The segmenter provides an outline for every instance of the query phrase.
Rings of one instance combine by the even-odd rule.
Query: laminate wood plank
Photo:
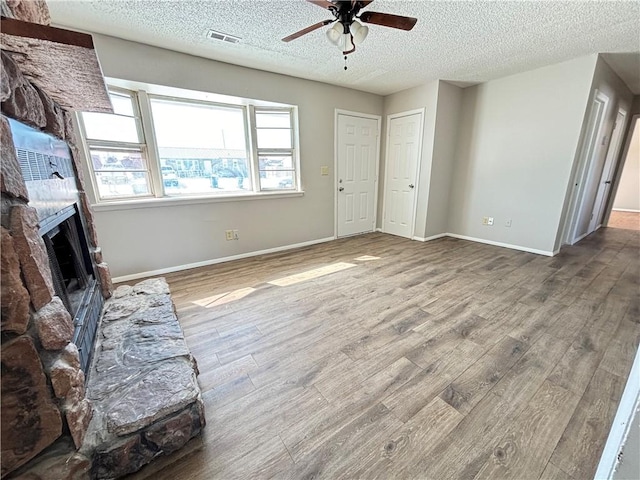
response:
[[[570,475],[563,471],[552,463],[553,462],[548,462],[546,467],[541,476],[539,480],[573,480]]]
[[[580,396],[547,381],[541,387],[518,417],[510,423],[504,436],[494,447],[492,454],[474,479],[517,478],[537,478],[542,474],[555,447],[572,415],[579,400]]]
[[[202,390],[205,391],[209,390],[217,386],[222,385],[228,382],[241,377],[257,367],[256,363],[250,354],[235,361],[206,371],[202,371],[198,377],[198,381]]]
[[[640,340],[640,324],[634,322],[630,320],[630,314],[628,313],[621,322],[605,352],[599,367],[604,370],[625,379],[629,375],[630,367],[636,354]]]
[[[535,343],[540,336],[548,329],[549,325],[555,322],[557,318],[561,316],[566,309],[565,305],[550,300],[545,303],[533,311],[530,315],[520,319],[513,317],[510,323],[504,325],[505,331],[512,337],[529,344]]]
[[[331,360],[341,360],[347,357],[340,350],[352,337],[355,332],[336,331],[319,342],[289,355],[269,362],[252,371],[250,375],[253,382],[258,388],[274,382],[303,385],[311,379],[318,375],[321,370],[327,367],[327,362]],[[352,367],[349,371],[355,375],[360,374]],[[350,376],[342,375],[343,379],[354,379]]]
[[[408,332],[407,334],[398,336],[397,340],[384,346],[362,359],[355,362],[355,367],[365,378],[370,377],[381,371],[407,355],[412,350],[423,341],[424,337],[414,332]]]
[[[202,395],[203,401],[205,405],[205,409],[214,408],[218,408],[227,404],[235,401],[253,391],[256,389],[248,375],[245,374],[226,383],[205,391]]]
[[[312,478],[339,478],[343,476],[343,472],[351,466],[351,461],[344,454],[346,449],[351,454],[361,457],[372,454],[376,445],[401,427],[402,423],[398,420],[381,404],[377,404],[333,434],[320,448],[302,457],[296,464],[284,477],[289,479]]]
[[[419,460],[429,455],[430,450],[435,446],[438,440],[446,435],[459,424],[464,416],[440,399],[436,397],[416,414],[411,420],[387,437],[377,436],[380,439],[367,457],[351,465],[341,474],[343,478],[379,479],[384,480],[391,478],[419,478],[420,474],[413,467]]]
[[[482,467],[491,453],[491,446],[503,436],[505,427],[518,415],[525,405],[517,402],[513,402],[506,398],[500,398],[489,392],[475,407],[449,434],[439,440],[431,450],[429,455],[419,460],[413,465],[414,471],[420,472],[420,478],[437,479],[443,478],[472,479]]]
[[[499,341],[485,354],[446,387],[440,398],[464,415],[468,414],[473,408],[504,375],[522,356],[528,348],[527,345],[506,335]]]
[[[461,340],[446,353],[438,357],[434,361],[396,391],[383,400],[383,404],[389,408],[395,416],[405,422],[412,418],[436,397],[443,392],[446,386],[480,358],[485,352],[485,348],[467,340]]]
[[[510,332],[514,335],[518,335],[518,330],[522,328],[522,325],[531,325],[535,312],[534,308],[519,302],[516,302],[503,309],[496,310],[493,314],[488,312],[482,312],[482,318],[485,319],[481,324],[478,329],[470,332],[468,339],[476,343],[483,345],[490,346],[494,344],[503,336],[505,332]],[[530,342],[532,338],[526,339]]]
[[[283,432],[302,421],[314,421],[315,417],[323,417],[330,408],[320,393],[313,388],[285,388],[277,388],[258,389],[252,394],[243,396],[234,402],[207,411],[209,425],[216,427],[207,431],[208,452],[221,461],[232,462],[241,458],[274,436]]]
[[[554,338],[544,333],[498,382],[491,391],[495,395],[517,404],[523,404],[531,398],[554,368],[569,347],[569,343],[564,340]]]
[[[306,420],[288,430],[281,433],[283,440],[292,456],[297,461],[304,456],[329,441],[330,437],[355,415],[360,415],[364,409],[379,404],[385,398],[410,380],[420,369],[404,358],[397,361],[374,376],[366,380],[360,388],[352,388],[341,402],[342,407],[339,411],[327,412],[329,415],[317,417],[319,421],[310,423]],[[384,411],[389,411],[385,406]]]
[[[624,387],[624,380],[601,369],[597,369],[566,428],[551,458],[551,462],[576,479],[592,478],[594,474],[604,446],[604,441],[597,439],[606,438],[615,414],[617,403]]]
[[[586,325],[578,334],[576,338],[560,361],[549,376],[550,381],[579,395],[583,394],[601,360],[614,332],[601,324],[604,317],[595,315],[587,321]]]

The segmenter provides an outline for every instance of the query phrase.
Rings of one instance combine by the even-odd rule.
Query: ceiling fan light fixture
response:
[[[354,20],[350,26],[350,30],[353,37],[353,44],[357,45],[361,44],[366,38],[368,34],[369,28],[366,26],[364,26],[357,21]]]
[[[327,37],[332,44],[337,45],[340,43],[343,35],[343,27],[340,22],[336,22],[331,28],[326,31]]]

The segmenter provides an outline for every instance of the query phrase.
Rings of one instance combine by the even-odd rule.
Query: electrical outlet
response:
[[[234,231],[232,230],[226,230],[225,232],[227,241],[234,240]]]
[[[494,218],[493,217],[489,217],[488,219],[488,223],[486,223],[490,226],[493,226],[494,222]]]
[[[511,227],[512,223],[512,220],[511,219],[507,219],[505,222],[505,227]]]
[[[482,220],[482,224],[484,225],[488,225],[489,217],[483,217]]]
[[[239,238],[239,234],[238,230],[233,230],[233,238],[234,240],[238,240]]]

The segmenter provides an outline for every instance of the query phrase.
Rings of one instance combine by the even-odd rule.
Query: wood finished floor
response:
[[[632,212],[615,211],[615,210],[611,212],[607,226],[607,227],[612,228],[618,228],[636,230],[640,230],[640,213]]]
[[[168,457],[141,471],[136,477],[160,479],[310,478],[525,479],[592,479],[640,339],[639,231],[602,229],[552,258],[449,238],[422,243],[382,234],[368,234],[301,249],[167,275],[186,339],[199,365],[207,422],[200,449],[179,459]],[[355,266],[314,278],[316,269],[343,262]],[[305,272],[303,281],[282,287],[267,282]]]

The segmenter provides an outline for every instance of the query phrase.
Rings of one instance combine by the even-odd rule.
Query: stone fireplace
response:
[[[199,434],[205,422],[197,376],[197,368],[183,338],[167,285],[161,278],[113,291],[108,265],[103,261],[90,205],[86,194],[72,114],[74,110],[111,112],[111,106],[90,36],[51,28],[45,0],[0,0],[2,17],[0,101],[3,109],[0,117],[1,263],[1,360],[2,364],[1,477],[39,479],[115,478],[135,471],[159,455],[171,453]]]

